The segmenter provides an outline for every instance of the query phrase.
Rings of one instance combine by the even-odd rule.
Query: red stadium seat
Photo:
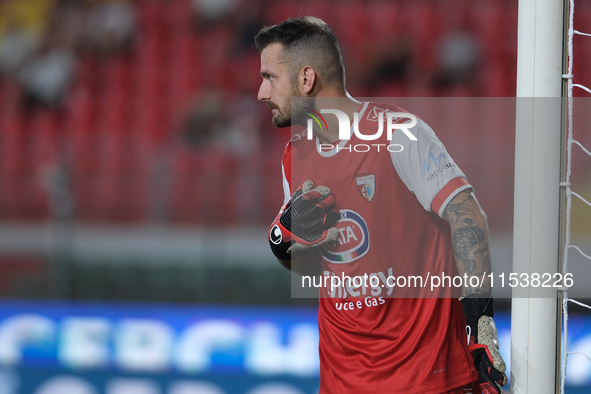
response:
[[[23,144],[24,119],[18,114],[7,110],[0,119],[0,128],[2,131],[0,135],[1,140],[0,145],[0,174],[18,174],[24,169]]]
[[[273,2],[272,6],[266,7],[264,8],[266,24],[270,24],[270,25],[279,23],[284,20],[291,17],[303,15],[300,8],[297,3],[289,0],[279,0]]]

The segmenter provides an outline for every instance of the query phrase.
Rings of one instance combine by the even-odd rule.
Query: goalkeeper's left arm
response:
[[[443,218],[449,223],[451,228],[453,253],[460,275],[477,276],[482,279],[479,287],[470,287],[471,281],[467,281],[462,291],[462,301],[468,337],[468,344],[474,359],[474,365],[478,373],[482,394],[498,394],[503,393],[501,387],[507,383],[507,378],[505,374],[506,366],[500,354],[494,317],[493,302],[491,295],[490,273],[492,272],[486,218],[471,190],[469,189],[455,195],[443,211]]]

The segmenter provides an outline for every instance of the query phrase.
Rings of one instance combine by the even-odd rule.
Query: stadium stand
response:
[[[161,221],[174,223],[232,225],[254,220],[262,225],[272,219],[282,198],[278,162],[289,132],[273,130],[264,112],[237,131],[230,127],[239,123],[229,106],[241,103],[247,108],[254,108],[259,81],[257,55],[249,45],[260,24],[271,24],[293,15],[315,14],[329,21],[340,38],[349,74],[349,91],[355,96],[515,96],[516,26],[517,10],[515,1],[501,0],[456,1],[452,7],[433,0],[290,2],[247,1],[223,2],[227,8],[202,9],[198,0],[135,0],[126,7],[99,12],[114,12],[126,26],[104,39],[91,38],[83,26],[76,28],[74,73],[59,103],[33,99],[16,73],[5,73],[0,78],[0,219],[27,219],[44,220],[61,213],[86,222],[122,221],[127,222]],[[474,81],[441,87],[439,80],[438,40],[459,28],[469,32],[479,48]],[[184,125],[194,107],[195,98],[208,89],[216,91],[227,105],[221,109],[230,126],[201,145],[187,137]],[[454,154],[463,167],[496,165],[495,155],[511,135],[503,132],[489,136],[489,153],[469,153],[468,142]],[[503,202],[497,187],[479,195],[490,215],[505,216],[504,223],[511,222],[510,213],[502,212]],[[55,9],[48,8],[37,21],[18,25],[25,30],[56,17],[67,1],[56,1]],[[241,192],[246,182],[257,182],[265,197],[241,201]],[[84,19],[110,1],[94,1],[81,10]],[[577,17],[583,18],[591,13],[591,4],[582,2]],[[0,21],[0,44],[7,39],[8,23]],[[591,59],[591,48],[580,46],[579,56]],[[71,199],[69,210],[53,200],[64,197]],[[0,7],[11,8],[13,1],[6,0]],[[508,161],[512,152],[504,152]]]

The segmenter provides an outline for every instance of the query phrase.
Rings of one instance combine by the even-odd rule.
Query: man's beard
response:
[[[278,106],[269,107],[275,109],[278,111],[276,115],[272,118],[273,125],[279,128],[283,128],[291,126],[291,107],[290,105],[285,107],[283,112]]]
[[[279,112],[271,119],[275,127],[282,128],[289,127],[296,124],[305,125],[306,119],[303,109],[303,107],[309,106],[311,98],[301,96],[296,88],[292,86],[289,95],[291,99],[282,110],[277,104],[273,103],[267,104],[270,108],[275,109]]]

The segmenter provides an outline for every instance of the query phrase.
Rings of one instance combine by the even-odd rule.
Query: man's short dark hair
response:
[[[345,72],[340,49],[335,34],[325,22],[318,18],[307,16],[303,16],[285,20],[281,24],[263,27],[255,38],[255,47],[260,54],[269,44],[278,43],[283,46],[280,61],[287,63],[293,81],[297,77],[297,73],[306,65],[313,67],[327,83],[335,83],[341,86],[345,87]]]

